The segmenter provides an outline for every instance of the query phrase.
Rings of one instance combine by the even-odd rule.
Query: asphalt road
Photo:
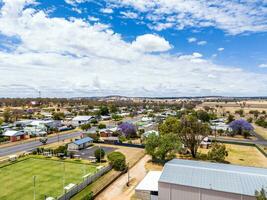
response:
[[[22,144],[20,144],[13,146],[0,148],[0,157],[9,155],[17,153],[17,152],[28,151],[32,150],[38,147],[43,145],[39,140],[37,137],[36,141],[26,142]],[[56,143],[54,142],[62,141],[66,139],[68,139],[76,137],[81,135],[81,132],[72,132],[74,133],[70,133],[62,135],[58,135],[51,137],[48,138],[47,144]]]

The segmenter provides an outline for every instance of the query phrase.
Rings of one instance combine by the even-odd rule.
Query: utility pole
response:
[[[130,172],[129,163],[127,163],[127,170],[128,178],[126,186],[127,185],[128,188],[130,184]]]
[[[65,192],[65,188],[64,190],[65,184],[65,162],[64,161],[62,162],[63,166],[63,178],[62,183],[63,181],[62,185],[63,183],[63,195]]]
[[[36,176],[33,176],[33,180],[34,194],[34,198],[32,199],[36,200],[36,189],[35,188]]]
[[[101,149],[99,144],[99,147],[100,157],[100,161],[99,159],[100,162],[100,166],[101,164]]]

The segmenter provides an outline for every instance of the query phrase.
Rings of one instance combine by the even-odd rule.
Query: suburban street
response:
[[[36,141],[25,142],[25,143],[12,146],[0,148],[0,157],[1,157],[13,154],[24,151],[29,151],[43,145],[39,140],[38,137]],[[56,135],[52,137],[49,137],[47,143],[48,144],[54,143],[58,141],[64,141],[62,140],[73,138],[81,135],[81,132],[74,132],[72,133],[64,134],[60,135]]]
[[[37,137],[36,141],[25,141],[25,143],[19,144],[13,146],[5,147],[1,147],[0,145],[0,157],[18,153],[18,152],[29,151],[43,145],[39,140]],[[67,139],[73,138],[81,135],[81,132],[77,132],[77,131],[75,132],[66,134],[56,135],[48,138],[47,144],[49,144],[53,143]],[[135,123],[141,119],[143,117],[141,116],[136,116],[136,117],[125,120],[123,121],[130,123]],[[107,126],[108,127],[110,128],[114,126],[114,124],[109,122]],[[96,129],[97,128],[93,127],[90,129],[95,131]]]

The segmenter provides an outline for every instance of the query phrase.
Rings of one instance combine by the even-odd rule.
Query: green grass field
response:
[[[16,200],[20,199],[27,200],[32,200],[34,192],[33,181],[33,176],[36,176],[36,200],[41,200],[45,199],[45,196],[58,197],[63,193],[63,188],[64,166],[65,164],[65,186],[71,183],[79,184],[82,180],[82,176],[89,173],[93,173],[97,171],[95,166],[83,164],[67,162],[56,161],[52,160],[44,159],[29,158],[19,162],[0,168],[0,181],[1,185],[0,190],[0,200]]]

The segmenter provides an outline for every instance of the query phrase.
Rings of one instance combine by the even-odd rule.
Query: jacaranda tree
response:
[[[126,122],[124,122],[120,124],[118,128],[121,132],[126,138],[132,138],[136,137],[136,128],[133,124]]]
[[[243,119],[238,119],[240,120],[235,120],[230,123],[229,126],[232,130],[233,135],[239,134],[237,135],[244,135],[242,136],[247,137],[254,129],[252,125],[250,123]]]

